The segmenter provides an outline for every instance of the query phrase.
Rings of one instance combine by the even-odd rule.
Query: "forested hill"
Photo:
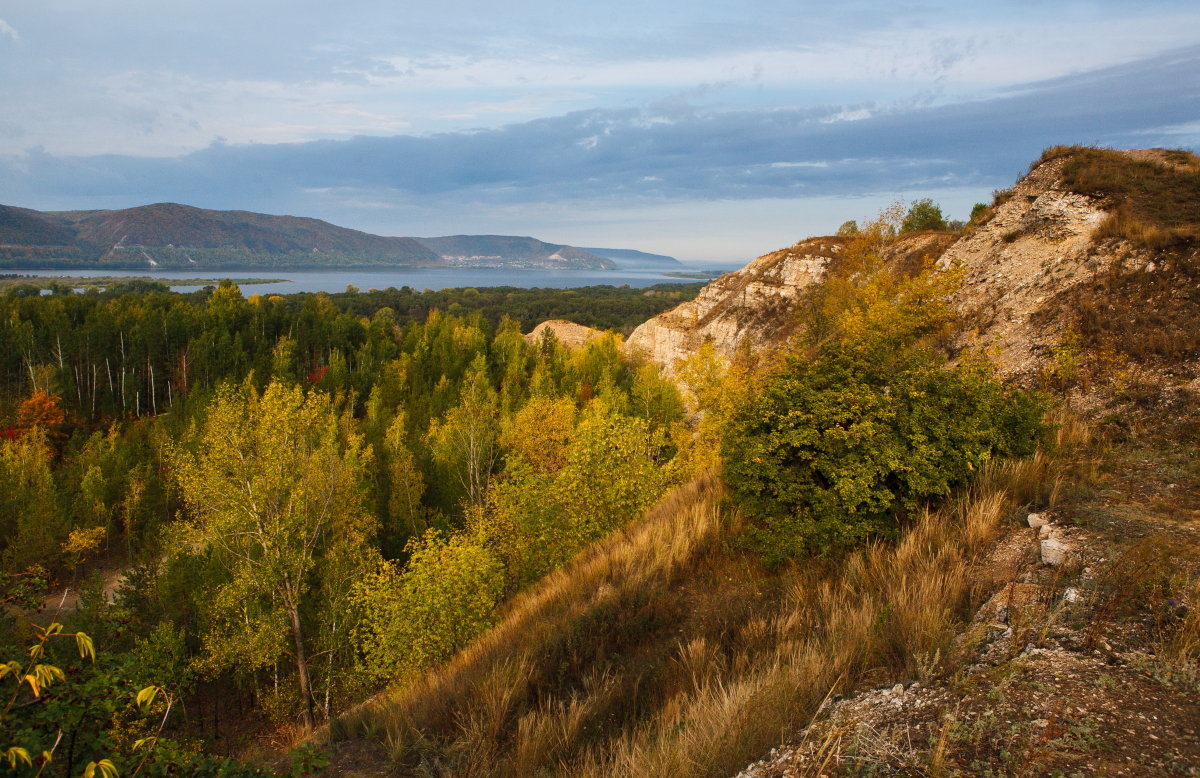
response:
[[[0,205],[0,267],[14,268],[49,267],[144,267],[203,269],[274,267],[300,268],[443,267],[536,267],[562,269],[615,269],[612,261],[572,247],[524,237],[496,236],[457,236],[442,238],[385,237],[342,227],[312,218],[204,209],[173,203],[161,203],[126,209],[46,212]]]
[[[581,250],[615,261],[621,266],[638,267],[653,267],[667,269],[685,267],[678,259],[670,256],[645,252],[636,250],[588,247],[583,247]]]
[[[455,266],[511,266],[611,269],[615,267],[614,263],[587,250],[564,245],[547,243],[531,237],[492,235],[458,235],[454,236],[415,239]]]

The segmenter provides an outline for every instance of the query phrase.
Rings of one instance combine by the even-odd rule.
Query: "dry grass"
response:
[[[917,518],[898,544],[878,544],[836,562],[814,563],[768,575],[733,543],[739,519],[721,508],[723,494],[717,478],[709,474],[673,493],[640,523],[598,544],[588,554],[514,599],[503,622],[446,665],[336,722],[330,733],[336,739],[368,737],[386,742],[401,774],[470,776],[570,775],[575,778],[621,775],[727,776],[810,722],[830,695],[861,686],[940,674],[953,659],[953,637],[974,607],[972,569],[1004,521],[1029,504],[1046,505],[1065,459],[1041,454],[1027,461],[990,466],[972,489]],[[1083,428],[1061,425],[1062,446],[1077,444]]]
[[[1064,158],[1062,173],[1064,186],[1077,193],[1100,198],[1109,204],[1110,217],[1097,234],[1098,238],[1122,238],[1138,246],[1154,250],[1193,245],[1200,239],[1200,158],[1186,151],[1157,149],[1140,152],[1125,152],[1089,147],[1054,147],[1046,151],[1035,166],[1051,159]]]
[[[1094,234],[1094,241],[1127,241],[1139,262],[1115,262],[1108,271],[1073,287],[1045,309],[1042,319],[1056,319],[1080,335],[1081,345],[1089,356],[1085,379],[1100,384],[1114,383],[1121,394],[1128,388],[1133,400],[1157,398],[1161,386],[1142,386],[1138,372],[1129,362],[1160,366],[1200,358],[1200,158],[1188,152],[1157,149],[1127,152],[1085,147],[1055,147],[1047,150],[1034,166],[1059,158],[1063,188],[1097,199],[1110,214]]]
[[[1064,301],[1086,348],[1097,353],[1106,351],[1139,361],[1171,363],[1200,357],[1200,250],[1159,257],[1155,270],[1117,268],[1073,289]]]

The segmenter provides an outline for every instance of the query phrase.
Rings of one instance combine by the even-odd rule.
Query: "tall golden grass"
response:
[[[595,545],[585,555],[513,600],[501,622],[443,667],[413,680],[332,724],[332,738],[372,737],[387,743],[401,773],[455,776],[729,776],[813,719],[826,699],[868,683],[888,683],[942,671],[955,652],[953,638],[974,607],[972,572],[1000,528],[1026,506],[1048,504],[1073,464],[1068,450],[1086,439],[1086,429],[1072,422],[1060,425],[1058,445],[1027,460],[990,465],[970,488],[916,518],[897,544],[876,544],[836,562],[815,562],[768,575],[734,544],[740,518],[725,508],[719,479],[710,472],[672,493],[640,522]]]

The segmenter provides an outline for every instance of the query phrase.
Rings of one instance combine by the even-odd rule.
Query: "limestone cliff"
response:
[[[941,268],[961,267],[963,283],[950,302],[964,317],[959,344],[985,347],[1004,375],[1027,376],[1037,373],[1061,341],[1070,317],[1061,315],[1066,297],[1079,285],[1096,283],[1112,271],[1155,267],[1150,251],[1100,233],[1113,208],[1113,198],[1104,194],[1083,195],[1064,182],[1064,167],[1072,158],[1067,152],[1040,162],[1008,192],[1000,193],[987,216],[961,233],[926,233],[904,236],[887,250],[884,260],[912,266],[922,260],[937,259]],[[628,339],[628,346],[669,369],[710,339],[719,353],[729,357],[744,343],[755,349],[779,346],[795,329],[795,308],[803,290],[823,279],[830,264],[844,248],[845,238],[828,237],[803,240],[792,247],[759,257],[745,267],[711,282],[697,298],[640,325]],[[1125,158],[1169,165],[1165,151],[1110,152]]]
[[[596,329],[564,320],[548,320],[540,323],[529,333],[524,336],[525,341],[531,344],[538,344],[546,330],[551,331],[560,342],[569,349],[578,348],[586,344],[589,339],[602,333]]]
[[[945,267],[960,264],[964,274],[963,283],[951,302],[965,316],[967,328],[962,341],[974,340],[988,349],[1003,373],[1020,374],[1034,370],[1051,345],[1061,340],[1061,328],[1032,326],[1031,318],[1061,292],[1109,268],[1118,255],[1095,245],[1094,234],[1107,215],[1098,200],[1065,190],[1061,181],[1064,158],[1041,164],[1019,182],[1003,202],[993,208],[992,217],[960,238],[942,256],[938,265]]]
[[[691,354],[707,340],[711,340],[719,353],[730,357],[746,340],[752,348],[766,347],[782,341],[791,331],[792,313],[799,292],[824,278],[828,264],[842,249],[844,238],[828,237],[807,239],[788,248],[758,257],[742,269],[724,275],[705,286],[697,297],[640,325],[629,337],[625,348],[631,352],[640,353],[671,371],[677,360]]]
[[[758,257],[742,269],[724,275],[707,285],[697,297],[640,325],[628,338],[627,350],[642,354],[671,371],[676,361],[691,354],[707,340],[711,340],[719,354],[730,358],[744,344],[754,350],[775,348],[796,331],[795,309],[804,290],[823,280],[828,269],[843,250],[846,238],[829,236],[806,239],[788,248]],[[886,261],[908,264],[938,257],[953,238],[950,234],[922,233],[903,237],[889,248]]]

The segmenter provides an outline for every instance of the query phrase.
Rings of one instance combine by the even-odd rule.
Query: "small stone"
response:
[[[1042,526],[1038,529],[1039,537],[1040,539],[1044,539],[1049,538],[1053,536],[1054,530],[1052,526],[1048,524]]]
[[[1044,513],[1030,513],[1027,517],[1028,526],[1034,529],[1038,529],[1050,523],[1050,521]]]
[[[891,690],[891,694],[896,695],[903,695],[905,691],[904,685],[898,682]]]
[[[1061,539],[1055,538],[1048,538],[1041,541],[1041,559],[1044,564],[1051,566],[1057,566],[1063,563],[1071,549],[1070,545]]]
[[[1063,593],[1062,598],[1064,602],[1071,603],[1077,602],[1082,597],[1078,589],[1074,587],[1068,587]]]

